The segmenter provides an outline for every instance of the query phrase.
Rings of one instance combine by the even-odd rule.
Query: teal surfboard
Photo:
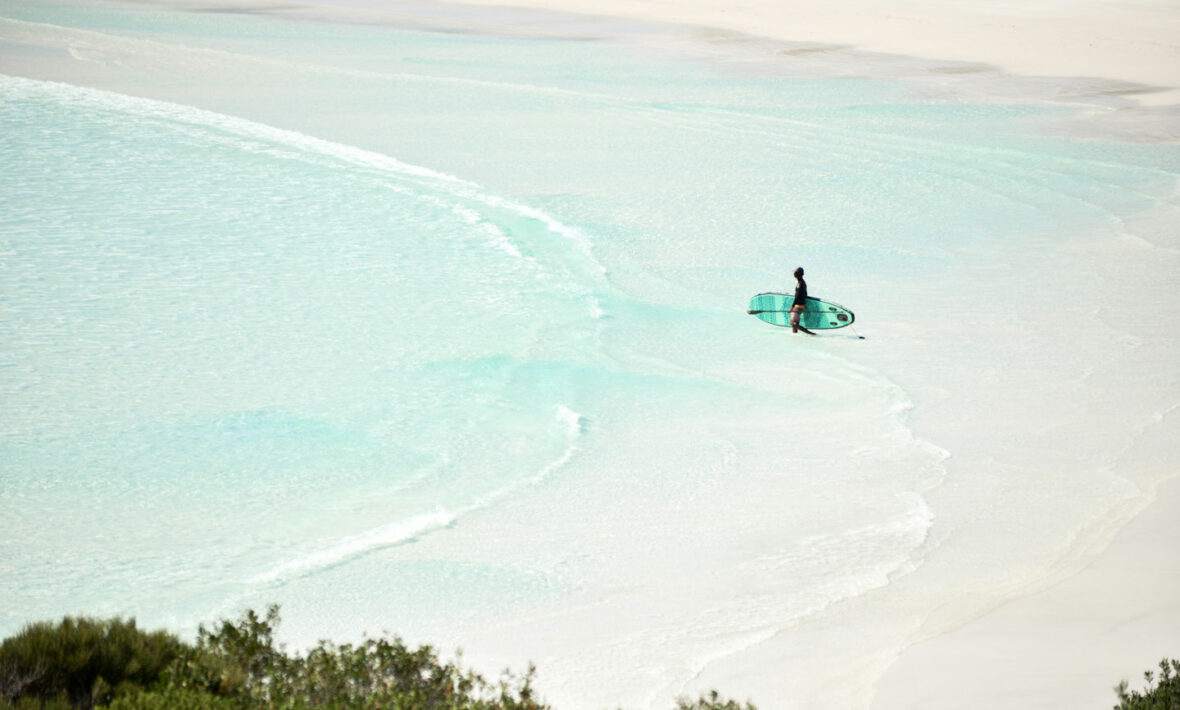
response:
[[[854,314],[846,308],[837,304],[808,296],[806,309],[800,320],[800,325],[810,330],[842,328],[852,324],[855,319]],[[750,300],[748,313],[776,326],[790,327],[790,311],[794,298],[794,294],[774,293],[762,293],[755,296]]]

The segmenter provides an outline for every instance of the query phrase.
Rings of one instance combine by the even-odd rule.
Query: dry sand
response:
[[[1143,688],[1142,671],[1154,668],[1159,659],[1180,657],[1179,642],[1161,645],[1160,639],[1180,639],[1180,559],[1174,547],[1180,514],[1180,481],[1172,481],[1160,487],[1156,502],[1120,531],[1108,550],[1082,572],[1041,593],[1016,600],[957,630],[912,647],[895,662],[878,686],[873,710],[901,710],[989,708],[1108,708],[1115,704],[1114,684],[1127,679],[1134,690]],[[1121,664],[1126,668],[1122,677],[1112,677],[1108,670]]]
[[[842,0],[838,3],[817,0],[507,0],[451,0],[461,4],[493,6],[510,5],[708,27],[782,40],[853,47],[857,50],[985,64],[1013,74],[1059,77],[1090,77],[1111,79],[1158,89],[1138,95],[1141,103],[1180,104],[1180,3],[1167,0],[1003,0],[987,2],[924,0]]]

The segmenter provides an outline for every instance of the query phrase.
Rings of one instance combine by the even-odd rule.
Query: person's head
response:
[[[794,277],[797,279],[801,279],[804,274],[804,270],[802,267],[798,267],[794,272]]]

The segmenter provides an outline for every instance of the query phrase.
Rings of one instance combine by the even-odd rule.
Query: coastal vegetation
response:
[[[453,661],[444,661],[430,645],[411,649],[399,637],[368,639],[353,645],[323,641],[305,653],[290,653],[275,641],[279,610],[272,605],[263,616],[249,610],[239,618],[200,628],[195,643],[188,643],[165,631],[141,631],[134,620],[66,617],[59,622],[36,622],[0,643],[0,710],[482,710],[550,710],[533,689],[534,667],[519,674],[507,672],[493,682]],[[681,699],[676,710],[756,710],[711,692],[694,701]]]
[[[1119,704],[1114,706],[1115,710],[1180,710],[1180,660],[1166,658],[1160,661],[1158,677],[1152,670],[1144,671],[1144,678],[1147,684],[1143,692],[1130,690],[1127,681],[1122,681],[1116,686],[1115,690],[1119,698]]]
[[[262,615],[249,610],[239,618],[200,628],[194,644],[165,631],[142,631],[134,620],[67,617],[58,622],[36,622],[0,643],[0,710],[440,710],[552,710],[533,690],[534,667],[518,674],[507,672],[493,682],[453,661],[444,661],[431,646],[409,647],[398,637],[369,639],[355,645],[322,641],[306,653],[290,653],[275,640],[280,611],[273,605]],[[1145,671],[1145,690],[1132,690],[1125,680],[1115,687],[1119,702],[1114,710],[1180,710],[1180,660],[1164,660],[1159,663],[1159,672]],[[674,710],[756,710],[754,705],[724,698],[715,690],[696,699],[680,699]]]

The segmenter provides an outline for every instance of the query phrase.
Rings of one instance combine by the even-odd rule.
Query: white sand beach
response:
[[[1112,2],[1100,0],[1034,0],[1030,2],[938,2],[915,0],[885,3],[874,0],[845,0],[835,3],[812,0],[723,2],[718,0],[540,0],[505,3],[500,0],[455,0],[464,4],[495,6],[512,5],[716,28],[760,37],[854,48],[858,50],[988,65],[1013,74],[1055,77],[1086,77],[1110,79],[1140,85],[1139,100],[1156,105],[1180,102],[1180,9],[1175,2]]]
[[[1180,559],[1173,546],[1180,529],[1180,487],[1174,481],[1162,486],[1155,500],[1122,530],[1109,530],[1094,541],[1093,559],[1083,568],[1047,572],[1043,589],[1032,589],[986,603],[995,609],[965,624],[936,629],[882,666],[883,673],[873,695],[850,705],[881,710],[1034,708],[1064,710],[1107,708],[1114,703],[1113,685],[1122,677],[1141,688],[1141,672],[1180,652]],[[1109,80],[1111,93],[1120,93],[1147,107],[1180,104],[1180,4],[1171,1],[1035,0],[1028,2],[958,2],[847,0],[835,3],[812,0],[597,0],[514,0],[511,5],[721,29],[746,35],[881,53],[985,65],[980,69],[1014,75]],[[1175,432],[1175,406],[1161,416],[1170,422],[1142,444],[1166,463],[1157,478],[1172,479],[1180,474],[1180,446],[1167,432]],[[766,653],[747,659],[756,669],[732,673],[751,687],[750,676],[780,677],[786,671],[770,643]],[[504,5],[503,0],[453,0],[472,5]],[[726,673],[712,677],[718,687],[726,688]],[[1144,136],[1155,129],[1144,124]]]
[[[1119,531],[1112,544],[1083,571],[1042,592],[1008,602],[991,613],[956,630],[917,644],[900,656],[883,677],[871,707],[881,710],[956,708],[1105,708],[1114,704],[1113,683],[1127,679],[1132,689],[1143,689],[1142,671],[1155,669],[1159,659],[1176,657],[1174,640],[1180,628],[1180,568],[1170,541],[1175,538],[1180,505],[1180,486],[1174,481],[1162,487],[1156,502]],[[1112,668],[1126,667],[1125,676],[1112,676]]]

